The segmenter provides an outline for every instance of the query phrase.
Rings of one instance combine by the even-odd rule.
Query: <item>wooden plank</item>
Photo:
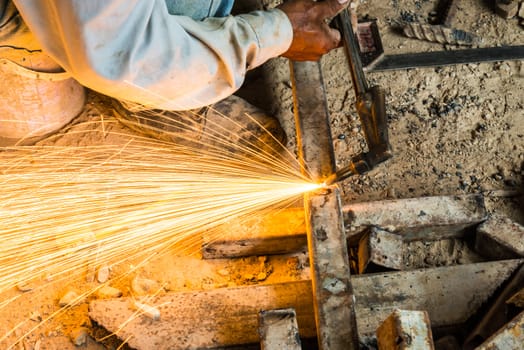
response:
[[[370,226],[378,227],[401,235],[406,241],[415,240],[435,240],[447,237],[460,237],[469,229],[486,219],[487,215],[482,195],[465,195],[463,196],[443,196],[403,199],[350,204],[343,207],[344,219],[351,245],[356,245],[363,232]],[[264,211],[250,220],[232,220],[229,226],[225,226],[217,231],[205,233],[202,253],[205,258],[228,258],[255,255],[265,255],[287,253],[302,249],[306,243],[306,230],[304,208],[291,208],[272,211]]]
[[[122,339],[127,339],[130,346],[137,349],[168,349],[209,348],[239,344],[258,343],[258,315],[260,310],[291,308],[296,310],[299,331],[302,337],[310,338],[316,335],[313,307],[313,295],[310,280],[272,285],[265,285],[218,289],[209,291],[176,293],[155,297],[148,303],[158,308],[161,314],[159,321],[133,314],[133,298],[97,300],[90,303],[89,315],[96,323],[115,333]],[[379,325],[394,309],[414,309],[427,311],[432,325],[437,327],[460,324],[467,320],[521,264],[523,260],[503,261],[416,270],[407,272],[395,272],[356,276],[352,278],[359,336],[372,336]]]
[[[284,349],[289,350],[301,350],[301,342],[299,337],[298,326],[296,316],[294,309],[281,309],[275,310],[261,311],[259,315],[259,331],[261,339],[260,344],[262,350],[280,350]]]

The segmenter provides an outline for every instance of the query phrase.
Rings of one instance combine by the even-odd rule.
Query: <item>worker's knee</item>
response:
[[[0,146],[7,146],[17,144],[30,144],[47,135],[56,131],[72,120],[82,109],[84,102],[84,88],[66,74],[55,61],[42,52],[38,43],[21,18],[11,1],[0,0],[0,98],[3,102],[0,106]]]

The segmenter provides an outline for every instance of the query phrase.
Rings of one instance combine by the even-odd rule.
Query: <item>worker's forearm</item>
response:
[[[233,93],[242,84],[246,71],[286,51],[292,40],[292,28],[285,14],[279,10],[259,12],[234,17],[212,18],[199,22],[187,17],[169,15],[163,0],[14,0],[30,28],[41,42],[44,49],[81,83],[95,90],[114,97],[142,103],[157,108],[183,110],[213,103]]]

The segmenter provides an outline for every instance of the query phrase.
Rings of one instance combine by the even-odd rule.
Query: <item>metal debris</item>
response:
[[[23,282],[16,284],[17,289],[22,292],[28,292],[32,290],[33,290],[34,287],[31,285],[27,283]]]
[[[458,0],[441,0],[438,4],[436,12],[435,19],[431,24],[438,24],[443,25],[447,27],[450,27],[453,20],[456,14],[457,10],[457,4]]]
[[[484,314],[482,318],[469,335],[465,338],[464,348],[469,349],[475,348],[479,344],[487,339],[505,324],[509,321],[508,317],[509,313],[508,304],[508,300],[517,292],[523,288],[524,284],[524,266],[521,262],[518,269],[504,285],[503,289],[498,292],[495,299]],[[515,348],[509,347],[506,349],[513,349]]]
[[[401,350],[433,350],[434,348],[429,317],[427,311],[403,310],[397,309],[385,320],[377,330],[378,349]]]
[[[494,350],[517,349],[522,349],[524,342],[524,312],[522,312],[485,342],[475,349],[478,350]]]
[[[524,257],[524,226],[517,223],[506,217],[500,216],[492,216],[477,228],[475,243],[475,250],[480,254],[486,257],[494,259],[504,259]]]
[[[519,5],[518,1],[514,0],[497,0],[495,4],[495,12],[500,16],[505,19],[509,19],[512,18],[516,16],[518,11]]]
[[[442,44],[459,45],[469,46],[481,44],[481,39],[477,36],[471,33],[458,29],[450,28],[440,25],[435,25],[413,22],[409,22],[402,27],[404,35],[410,38],[415,38],[432,42],[437,42]]]
[[[262,350],[278,350],[282,349],[295,350],[301,350],[301,345],[295,309],[289,308],[287,309],[283,309],[263,311],[259,312],[259,332],[261,340],[260,344]]]
[[[401,270],[403,266],[403,240],[401,235],[392,233],[387,231],[372,227],[368,233],[364,235],[360,241],[358,251],[358,272],[361,274],[365,272],[375,272],[379,269],[382,268]]]

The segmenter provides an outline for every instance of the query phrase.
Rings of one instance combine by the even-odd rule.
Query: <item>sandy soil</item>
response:
[[[524,210],[522,194],[524,169],[524,62],[502,62],[407,70],[368,74],[369,81],[385,88],[390,138],[394,157],[365,176],[351,178],[342,183],[343,202],[469,193],[484,193],[489,211],[504,214],[524,224]],[[126,297],[132,294],[131,282],[137,276],[153,281],[168,291],[198,290],[256,283],[273,283],[307,278],[309,271],[305,253],[300,252],[289,256],[257,257],[232,260],[205,261],[196,256],[161,256],[116,284]],[[338,51],[326,56],[322,61],[332,124],[332,132],[338,165],[343,166],[351,156],[365,148],[357,116],[353,107],[354,97],[346,61],[342,52]],[[95,281],[86,281],[85,272],[80,271],[81,278],[66,281],[37,281],[30,291],[12,290],[7,296],[18,298],[3,310],[0,322],[0,335],[23,321],[22,325],[0,347],[25,333],[58,310],[58,300],[69,290],[80,292],[99,284]],[[289,137],[288,147],[293,151],[295,146],[292,106],[292,94],[287,60],[276,59],[249,74],[248,81],[239,94],[279,118]],[[456,48],[401,37],[391,26],[403,18],[426,20],[435,3],[427,0],[362,1],[359,14],[378,18],[386,54],[439,50]],[[505,20],[495,15],[486,3],[478,0],[462,0],[453,25],[458,28],[471,31],[484,38],[481,46],[524,44],[524,31],[516,19]],[[27,335],[15,348],[24,349],[75,349],[69,337],[72,331],[85,326],[95,338],[99,331],[92,328],[87,313],[88,297],[83,303],[67,310]],[[114,122],[109,106],[103,97],[90,93],[86,108],[61,137],[44,140],[41,144],[80,145],[122,142],[123,138],[91,136],[78,137],[78,132],[94,127],[88,121],[105,119],[107,130],[117,130],[133,135],[130,131]],[[409,262],[412,267],[432,266],[471,261],[475,259],[463,243],[446,241],[429,245],[415,244]],[[84,349],[114,348],[115,344],[109,341],[97,343],[90,338]],[[110,276],[116,276],[128,266],[111,266]],[[266,1],[265,6],[273,6],[274,2]]]

